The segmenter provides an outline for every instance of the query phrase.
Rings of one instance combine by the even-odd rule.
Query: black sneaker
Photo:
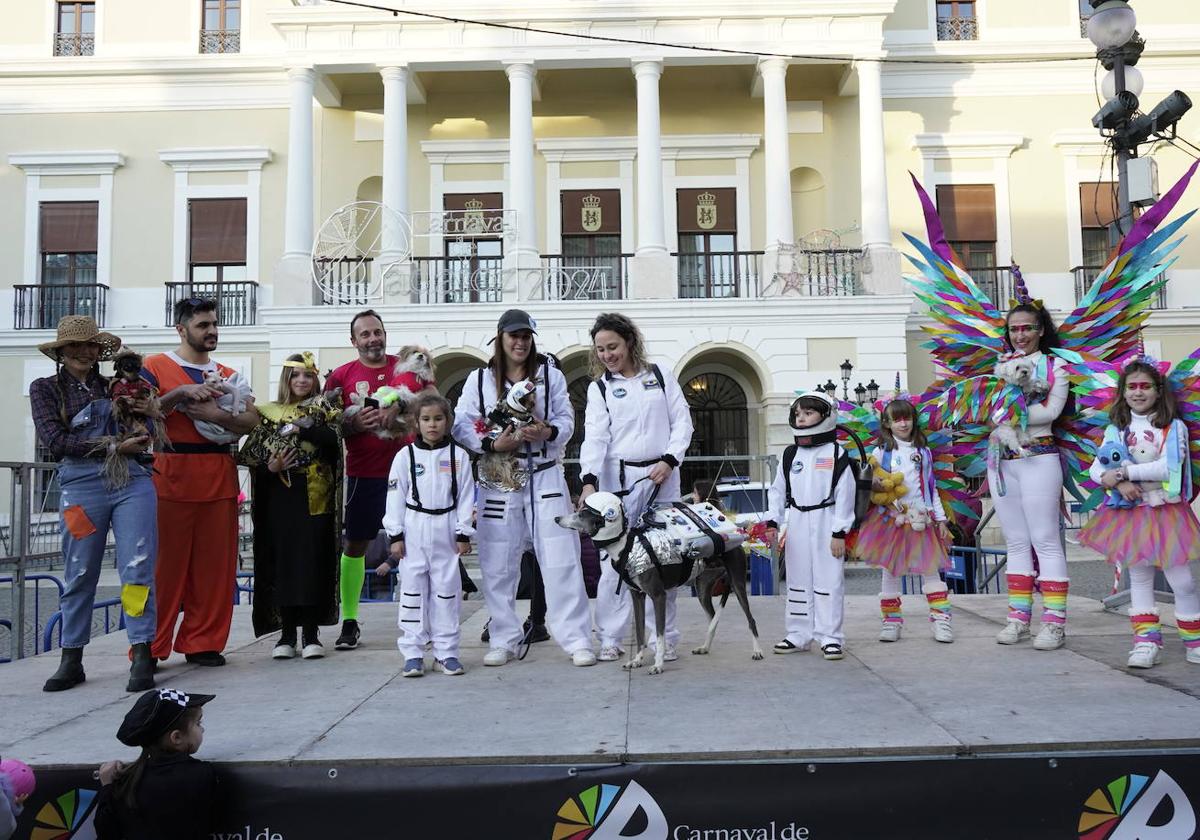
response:
[[[203,652],[185,654],[185,659],[188,663],[195,664],[207,667],[217,667],[224,666],[227,662],[221,653],[214,651],[205,651]]]
[[[550,640],[550,635],[543,623],[533,624],[527,619],[523,625],[523,633],[525,637],[525,642],[530,644]]]
[[[356,648],[359,644],[360,634],[360,628],[357,620],[351,619],[347,619],[343,621],[341,633],[335,642],[335,648],[338,650],[348,650]]]
[[[829,643],[822,646],[821,650],[823,658],[827,660],[842,660],[844,655],[841,645],[834,643]]]

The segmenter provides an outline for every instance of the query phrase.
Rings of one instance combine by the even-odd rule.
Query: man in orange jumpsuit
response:
[[[208,358],[219,342],[216,301],[190,297],[175,304],[174,317],[181,344],[176,350],[146,358],[143,374],[159,391],[171,448],[156,454],[154,479],[158,496],[159,549],[155,583],[158,622],[151,655],[165,661],[173,649],[184,654],[188,662],[211,667],[226,664],[221,652],[227,641],[231,623],[238,548],[238,481],[231,442],[214,442],[212,431],[202,435],[194,421],[207,421],[206,429],[228,430],[231,441],[253,429],[260,420],[250,395],[243,410],[236,415],[219,407],[216,401],[224,392],[204,382],[206,374],[217,372],[233,385],[243,386],[239,373]]]

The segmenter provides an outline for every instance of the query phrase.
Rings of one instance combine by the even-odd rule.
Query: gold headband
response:
[[[305,351],[301,354],[303,358],[302,361],[289,360],[284,362],[283,366],[306,371],[313,374],[317,374],[318,370],[315,357],[311,351]]]
[[[1030,299],[1023,302],[1010,297],[1009,306],[1010,310],[1020,305],[1028,304],[1038,311],[1042,311],[1044,307],[1043,299]]]

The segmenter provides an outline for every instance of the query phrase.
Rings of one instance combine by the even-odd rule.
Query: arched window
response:
[[[576,378],[568,386],[568,396],[573,409],[575,423],[573,433],[565,449],[565,459],[578,459],[584,435],[585,415],[588,388],[592,379],[585,375]],[[580,477],[581,471],[577,463],[563,465],[568,485],[572,494],[578,494],[581,489]]]
[[[456,410],[458,401],[461,396],[468,377],[474,368],[468,371],[445,391],[444,390],[443,395],[449,402],[452,408]]]
[[[692,416],[694,432],[681,473],[682,492],[691,492],[692,484],[698,480],[726,479],[733,475],[746,475],[749,465],[747,461],[730,457],[749,454],[748,409],[745,392],[737,382],[729,376],[718,373],[706,373],[690,378],[682,388]],[[717,456],[731,460],[721,462],[696,462],[689,459],[700,456]]]

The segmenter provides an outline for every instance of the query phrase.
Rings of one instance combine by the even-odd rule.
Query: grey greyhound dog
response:
[[[648,596],[653,604],[658,642],[649,675],[663,673],[667,590],[690,583],[695,586],[702,606],[710,619],[704,643],[691,652],[702,656],[710,650],[721,615],[732,590],[746,616],[753,639],[752,659],[763,660],[756,623],[751,611],[746,588],[747,558],[741,546],[742,537],[730,520],[709,504],[677,505],[649,509],[639,524],[629,526],[620,496],[600,491],[587,498],[578,512],[554,518],[558,525],[590,536],[605,560],[612,562],[632,594],[635,645],[624,668],[628,670],[646,665],[645,601]],[[729,582],[716,608],[713,603],[713,587],[724,577]]]

